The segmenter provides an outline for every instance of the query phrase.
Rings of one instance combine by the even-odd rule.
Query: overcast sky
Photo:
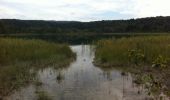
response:
[[[136,18],[146,17],[157,16],[169,16],[170,14],[170,0],[0,0],[0,18],[7,18],[24,19],[45,20],[63,20],[72,21],[70,20],[79,21],[85,21],[104,20],[125,19]]]

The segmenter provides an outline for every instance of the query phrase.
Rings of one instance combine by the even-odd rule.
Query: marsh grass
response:
[[[5,66],[0,69],[0,95],[7,95],[14,90],[20,88],[18,87],[23,86],[31,82],[32,80],[33,82],[33,78],[35,75],[35,73],[30,73],[29,70],[30,68],[28,66],[16,65],[8,65],[10,66]]]
[[[147,64],[151,65],[155,59],[157,59],[158,56],[160,56],[166,59],[170,62],[170,36],[143,36],[139,37],[134,37],[117,39],[113,39],[101,40],[97,42],[97,45],[95,55],[95,63],[101,65],[111,66],[113,65],[117,66],[118,65],[122,65],[127,66],[125,65],[133,64],[133,62],[130,62],[129,53],[130,55],[129,51],[135,50],[140,52],[144,57],[143,61],[141,61],[141,64]],[[169,62],[168,64],[170,64]]]
[[[32,62],[34,63],[43,61],[44,64],[44,60],[48,62],[50,61],[51,62],[55,60],[56,61],[61,61],[65,59],[66,58],[70,58],[74,55],[73,54],[71,50],[68,46],[68,45],[63,44],[49,43],[45,41],[39,40],[30,40],[18,39],[4,38],[0,38],[0,63],[1,65],[6,64],[12,64],[23,61]]]
[[[113,39],[101,40],[96,43],[96,49],[94,63],[102,68],[114,68],[133,73],[134,77],[134,82],[138,83],[139,84],[143,84],[148,87],[148,91],[149,93],[153,93],[154,95],[158,95],[162,92],[167,93],[165,94],[169,95],[170,87],[169,82],[170,84],[170,73],[169,75],[170,69],[170,36],[166,35],[168,36],[147,36],[133,37],[117,39]],[[148,85],[149,82],[149,87]]]
[[[19,88],[20,87],[30,83],[30,82],[34,81],[34,77],[36,74],[36,69],[43,68],[51,64],[58,68],[65,66],[71,62],[75,57],[75,55],[71,50],[68,45],[64,44],[60,44],[45,42],[47,41],[37,40],[31,40],[8,38],[0,38],[0,95],[4,96],[7,95],[14,90]],[[31,69],[35,69],[35,70],[31,72]]]

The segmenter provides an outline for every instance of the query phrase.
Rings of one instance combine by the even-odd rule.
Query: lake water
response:
[[[24,87],[17,91],[14,91],[10,96],[6,97],[6,100],[37,100],[37,96],[36,92],[38,88],[39,91],[44,91],[54,100],[144,100],[146,99],[146,95],[144,91],[141,86],[137,86],[132,82],[132,78],[131,74],[123,75],[121,74],[122,72],[118,70],[108,70],[100,69],[100,68],[93,65],[94,51],[94,50],[93,46],[87,45],[78,45],[76,46],[71,46],[72,50],[77,54],[77,59],[68,66],[68,67],[60,69],[53,69],[52,65],[50,68],[50,66],[37,72],[37,77],[40,82],[42,82],[42,85],[38,87],[32,84],[28,86]]]

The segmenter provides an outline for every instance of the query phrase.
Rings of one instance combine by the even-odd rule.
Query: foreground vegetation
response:
[[[104,67],[118,67],[134,73],[136,80],[134,80],[134,82],[139,84],[143,84],[147,87],[148,91],[149,94],[154,93],[160,93],[163,91],[169,94],[170,88],[170,73],[169,75],[170,69],[170,36],[143,36],[141,37],[134,37],[117,39],[101,40],[97,42],[96,46],[95,59],[94,63],[99,66]]]
[[[68,46],[69,45],[64,44],[60,44],[45,42],[47,41],[37,40],[28,40],[20,39],[4,38],[0,38],[0,86],[0,96],[7,95],[13,90],[16,89],[20,88],[19,87],[34,81],[35,80],[34,77],[36,73],[33,69],[42,68],[46,67],[50,65],[54,66],[57,68],[64,66],[65,66],[71,62],[74,59],[75,55]]]

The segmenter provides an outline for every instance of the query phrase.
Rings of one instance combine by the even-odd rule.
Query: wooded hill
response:
[[[67,34],[80,33],[87,33],[92,34],[92,33],[96,34],[109,33],[128,33],[132,32],[137,33],[153,33],[170,32],[170,16],[164,17],[160,16],[158,17],[152,17],[136,19],[122,20],[108,20],[98,21],[88,22],[68,21],[54,21],[34,20],[28,20],[8,19],[0,19],[0,34],[13,34],[17,33],[24,34],[28,33],[37,34],[43,34],[43,33],[47,34],[49,33],[60,34],[69,33]]]

